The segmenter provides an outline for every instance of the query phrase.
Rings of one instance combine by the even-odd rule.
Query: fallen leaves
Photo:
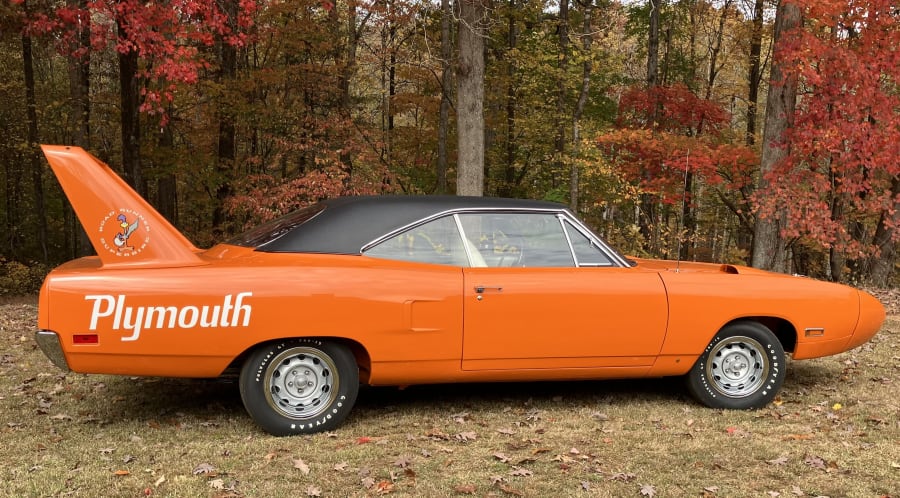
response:
[[[192,474],[195,475],[212,474],[216,473],[216,468],[212,465],[208,463],[201,463],[192,470]]]
[[[828,461],[818,456],[808,455],[804,458],[803,462],[807,465],[813,468],[827,472],[831,472],[838,469],[838,464],[833,461]]]
[[[633,473],[626,473],[620,472],[614,474],[609,477],[609,480],[613,481],[628,482],[635,480],[638,477]]]
[[[467,442],[476,440],[478,436],[475,432],[471,431],[467,431],[459,433],[454,436],[456,440],[463,442]]]
[[[686,401],[676,389],[672,398],[635,401],[634,393],[622,393],[616,383],[610,393],[592,384],[585,394],[580,383],[556,402],[548,395],[490,393],[491,397],[449,395],[394,408],[394,401],[371,396],[351,423],[333,433],[293,438],[270,438],[254,429],[233,392],[224,398],[204,385],[158,383],[150,390],[142,380],[69,374],[69,378],[11,365],[1,395],[7,416],[0,421],[8,456],[17,455],[1,469],[19,482],[46,482],[62,495],[101,496],[89,476],[132,490],[130,496],[277,496],[286,479],[295,497],[354,496],[648,496],[652,489],[656,497],[679,496],[839,496],[840,480],[871,476],[871,488],[890,490],[900,472],[900,457],[892,445],[899,431],[894,395],[884,396],[897,384],[900,343],[890,344],[900,333],[891,332],[875,350],[891,350],[875,369],[863,354],[855,365],[859,389],[837,382],[846,358],[795,362],[782,395],[784,402],[755,412],[710,411]],[[4,483],[5,494],[25,497],[21,485],[9,480]],[[31,361],[27,352],[11,350],[17,365]],[[695,435],[688,443],[682,434]],[[732,479],[739,472],[747,479]]]
[[[728,427],[724,430],[728,435],[740,438],[747,438],[751,436],[751,433],[746,430],[739,427]]]
[[[790,434],[783,437],[782,438],[783,441],[790,441],[807,440],[815,438],[814,434]]]
[[[476,486],[472,484],[462,484],[454,487],[454,491],[459,494],[475,494],[477,490]]]
[[[534,475],[533,471],[524,468],[518,467],[509,472],[510,475],[517,477],[530,477]]]

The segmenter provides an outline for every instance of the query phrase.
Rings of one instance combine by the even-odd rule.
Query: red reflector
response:
[[[74,335],[73,340],[74,344],[98,344],[98,334],[81,334],[79,335]]]

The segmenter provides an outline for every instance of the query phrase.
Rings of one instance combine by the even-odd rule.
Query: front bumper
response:
[[[65,371],[71,370],[68,365],[60,343],[59,337],[55,332],[44,330],[38,330],[35,334],[35,341],[43,352],[52,362],[56,366]]]

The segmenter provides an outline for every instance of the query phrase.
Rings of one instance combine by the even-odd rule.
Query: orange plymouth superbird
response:
[[[379,385],[683,376],[688,390],[700,403],[714,408],[753,409],[771,403],[785,379],[786,351],[796,360],[836,354],[864,344],[880,329],[886,313],[873,296],[846,286],[726,264],[708,264],[631,259],[614,250],[562,205],[537,201],[490,198],[407,196],[346,197],[324,201],[264,224],[207,250],[198,249],[103,163],[78,147],[44,146],[44,152],[98,254],[67,262],[49,273],[40,292],[37,343],[56,366],[75,372],[137,376],[212,377],[237,372],[243,404],[257,424],[273,435],[303,434],[334,429],[351,413],[360,384]]]

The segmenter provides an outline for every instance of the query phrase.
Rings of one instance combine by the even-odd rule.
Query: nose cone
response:
[[[860,304],[858,321],[854,332],[846,348],[849,350],[858,346],[870,340],[881,327],[885,318],[885,311],[883,305],[873,296],[863,291],[858,291]]]

